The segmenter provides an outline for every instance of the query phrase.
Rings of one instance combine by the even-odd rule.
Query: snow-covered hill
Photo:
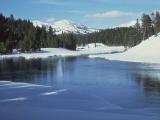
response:
[[[37,26],[42,27],[42,25],[46,26],[48,28],[50,25],[56,33],[57,34],[68,33],[83,34],[91,33],[97,31],[98,31],[98,30],[86,27],[87,26],[77,24],[71,21],[67,20],[63,20],[57,21],[51,24],[52,23],[46,23],[36,20],[34,21],[33,22],[34,26]]]
[[[95,55],[91,55],[90,57],[96,58],[96,57],[109,59],[112,60],[128,61],[137,62],[155,63],[160,63],[160,49],[159,51],[160,47],[160,34],[159,32],[158,36],[153,36],[144,41],[138,45],[134,47],[123,53],[111,54]]]

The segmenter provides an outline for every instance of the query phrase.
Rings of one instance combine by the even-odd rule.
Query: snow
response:
[[[34,26],[42,27],[42,25],[49,26],[49,25],[50,24],[46,23],[36,20],[34,20],[33,23]]]
[[[67,33],[72,32],[76,33],[80,33],[85,34],[87,31],[87,27],[86,27],[82,25],[77,25],[71,21],[65,20],[60,20],[62,21],[58,21],[53,24],[52,27],[53,28],[55,29],[57,34],[60,34],[64,32]]]
[[[76,56],[76,52],[75,51],[71,51],[66,49],[60,48],[42,48],[41,51],[38,52],[26,53],[13,54],[7,55],[1,55],[0,58],[12,58],[23,57],[27,59],[34,58],[46,58],[54,56]]]
[[[83,25],[77,24],[71,21],[67,20],[59,20],[61,21],[57,21],[52,24],[51,23],[52,28],[56,31],[56,34],[69,33],[81,34],[85,34],[95,32],[99,30],[89,28]]]
[[[65,20],[56,21],[52,23],[46,23],[36,20],[33,21],[33,25],[36,26],[42,27],[42,25],[46,26],[46,28],[50,28],[48,27],[51,26],[55,32],[56,34],[69,33],[81,34],[85,34],[94,32],[98,31],[98,30],[86,27],[87,26],[77,24],[71,21],[67,20],[63,19]]]
[[[104,44],[100,43],[96,43],[96,47],[95,48],[95,43],[90,43],[92,44],[89,44],[83,47],[84,46],[81,46],[77,47],[77,51],[73,51],[61,48],[42,48],[41,51],[37,52],[29,53],[21,53],[15,52],[14,54],[6,55],[0,55],[1,60],[3,58],[14,58],[23,57],[27,59],[40,58],[45,58],[57,56],[67,57],[68,56],[78,56],[82,55],[97,54],[107,53],[116,52],[120,52],[124,51],[125,48],[123,47],[113,47],[105,46]],[[84,49],[79,49],[79,48],[83,48]],[[15,49],[14,51],[16,51]]]
[[[119,47],[115,46],[107,46],[101,43],[91,43],[84,46],[81,46],[77,47],[77,51],[78,50],[83,54],[84,53],[93,54],[108,53],[118,52],[122,52],[126,49],[122,46],[117,46]]]
[[[103,58],[113,60],[127,61],[136,62],[153,63],[160,63],[160,49],[159,51],[160,45],[160,34],[157,35],[159,36],[152,36],[146,40],[145,40],[138,45],[130,49],[123,53],[111,54],[95,55],[91,55],[88,57],[93,58]]]

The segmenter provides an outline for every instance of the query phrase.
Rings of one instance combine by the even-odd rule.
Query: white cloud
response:
[[[137,20],[132,20],[130,21],[129,21],[125,23],[120,24],[112,27],[112,28],[121,27],[129,27],[134,26],[137,22]],[[142,25],[142,21],[140,20],[139,19],[139,24]]]
[[[88,15],[85,16],[88,18],[89,18],[97,20],[111,19],[120,18],[128,17],[137,16],[140,14],[138,13],[130,12],[126,12],[115,10],[111,11],[109,11],[105,12],[92,14]]]

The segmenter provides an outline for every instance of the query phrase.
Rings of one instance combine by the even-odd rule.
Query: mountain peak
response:
[[[65,19],[62,20],[54,22],[55,25],[69,25],[74,24],[72,21]]]
[[[38,20],[36,20],[32,21],[32,22],[34,26],[42,27],[43,25],[48,26],[50,25],[47,23],[42,22]]]
[[[83,34],[91,33],[97,31],[99,30],[97,30],[88,28],[88,27],[84,25],[80,25],[75,23],[72,21],[64,19],[65,20],[55,21],[55,22],[51,24],[52,23],[44,23],[40,21],[37,20],[33,21],[34,26],[37,26],[42,27],[42,25],[44,25],[48,27],[51,26],[56,33],[57,34],[68,33]]]

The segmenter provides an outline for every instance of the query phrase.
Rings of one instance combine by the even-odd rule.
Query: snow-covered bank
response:
[[[34,58],[45,58],[55,56],[75,56],[77,55],[75,51],[72,51],[60,48],[42,48],[41,51],[37,52],[29,53],[18,53],[7,55],[0,55],[0,58],[12,58],[23,57],[27,59]]]
[[[91,43],[84,46],[81,46],[77,47],[77,51],[78,50],[82,53],[86,53],[93,54],[91,53],[95,54],[98,53],[96,54],[101,53],[111,53],[118,52],[122,52],[126,49],[122,46],[118,46],[120,47],[114,46],[107,46],[101,43]]]
[[[88,57],[93,58],[103,58],[111,60],[117,60],[124,61],[137,62],[154,63],[160,63],[160,34],[157,35],[159,36],[153,36],[148,39],[144,41],[138,45],[134,47],[123,53],[111,54],[95,55],[91,55]]]
[[[71,56],[78,56],[83,55],[100,54],[104,53],[119,52],[124,51],[124,47],[109,47],[99,43],[98,42],[96,47],[95,48],[94,43],[91,44],[87,45],[82,49],[81,50],[73,51],[61,48],[42,48],[40,52],[28,53],[18,53],[7,55],[0,55],[0,59],[3,58],[12,58],[23,57],[27,59],[34,58],[44,58],[56,56],[64,56],[62,57]],[[87,47],[88,45],[89,47],[89,48]]]

